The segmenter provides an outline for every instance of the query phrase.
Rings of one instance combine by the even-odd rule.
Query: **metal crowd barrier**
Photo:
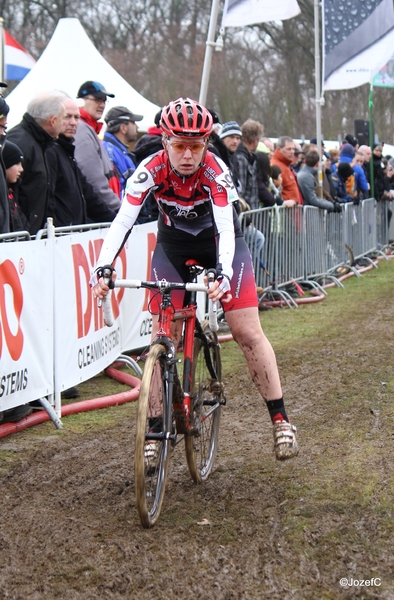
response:
[[[294,208],[278,207],[257,209],[241,213],[240,219],[245,238],[250,248],[256,275],[256,284],[266,291],[281,293],[281,289],[295,282],[309,282],[320,277],[334,277],[340,268],[346,266],[359,275],[353,264],[356,260],[369,255],[388,243],[394,230],[391,230],[391,202],[377,202],[372,198],[364,200],[358,205],[351,203],[343,204],[341,213],[332,213],[310,206],[299,206]]]
[[[394,219],[390,218],[389,220],[388,227],[388,243],[391,244],[394,242]],[[393,200],[388,202],[388,206],[389,210],[393,215],[394,209],[394,202]]]
[[[0,243],[13,242],[23,241],[27,241],[31,240],[31,237],[28,231],[17,231],[17,232],[13,232],[4,234],[0,234]]]
[[[393,210],[393,202],[388,200],[380,200],[377,204],[377,248],[380,250],[389,244],[394,238],[390,233]]]

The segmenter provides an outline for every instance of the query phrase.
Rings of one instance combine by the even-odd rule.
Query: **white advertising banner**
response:
[[[0,412],[53,393],[53,240],[0,243]]]
[[[112,306],[115,319],[114,325],[110,328],[104,325],[102,313],[92,295],[89,284],[90,274],[97,260],[107,230],[99,229],[56,238],[55,243],[54,277],[55,297],[55,391],[60,392],[94,376],[113,362],[122,351],[138,348],[149,344],[151,327],[151,316],[148,311],[148,293],[143,290],[133,290],[115,289],[112,295]],[[157,222],[142,225],[135,226],[125,246],[116,261],[115,266],[119,278],[149,279],[151,258],[156,242]]]

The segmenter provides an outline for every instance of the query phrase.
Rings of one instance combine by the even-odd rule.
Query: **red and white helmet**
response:
[[[163,108],[161,118],[160,125],[164,133],[169,136],[186,137],[209,137],[212,131],[213,121],[211,114],[206,108],[197,102],[189,98],[180,98],[171,102]]]

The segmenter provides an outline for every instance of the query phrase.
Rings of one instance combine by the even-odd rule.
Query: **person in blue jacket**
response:
[[[142,115],[135,114],[124,106],[117,106],[110,109],[105,116],[106,130],[103,141],[104,147],[108,155],[120,183],[120,197],[122,199],[127,180],[132,174],[136,167],[134,154],[129,150],[129,144],[137,139],[138,126],[137,122],[143,119]]]
[[[354,173],[355,181],[358,197],[360,199],[369,198],[369,184],[366,178],[364,170],[362,166],[358,164],[354,164],[352,165]],[[355,155],[355,148],[351,144],[347,143],[340,148],[340,152],[339,163],[353,163]],[[335,167],[333,170],[336,171]]]

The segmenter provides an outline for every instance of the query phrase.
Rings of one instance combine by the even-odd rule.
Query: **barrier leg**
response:
[[[55,425],[57,429],[62,429],[63,425],[61,421],[56,412],[46,398],[38,398],[39,401],[42,406],[48,414],[51,420]]]

